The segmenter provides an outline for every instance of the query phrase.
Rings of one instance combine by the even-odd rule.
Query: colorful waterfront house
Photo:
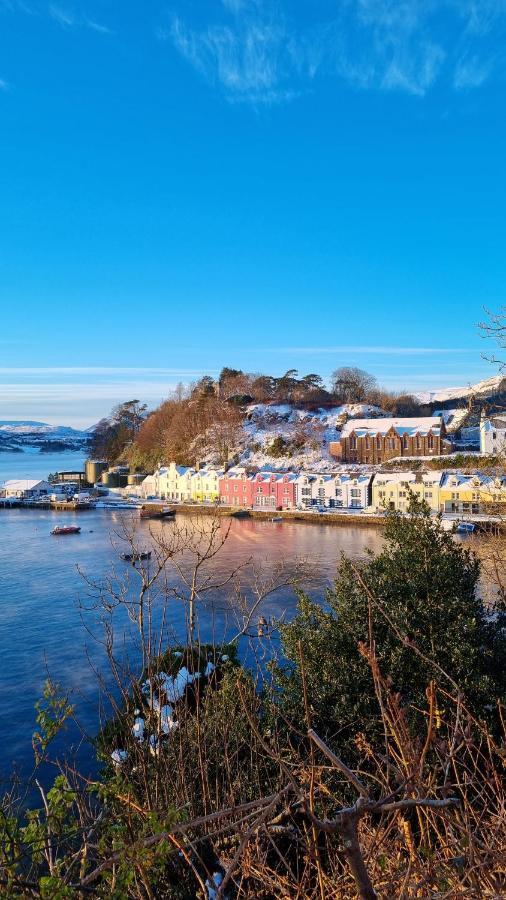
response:
[[[370,491],[372,478],[372,473],[301,473],[297,479],[297,504],[301,507],[322,506],[329,508],[365,509],[370,505],[371,499]]]
[[[494,512],[494,506],[497,512],[506,507],[506,476],[497,477],[478,473],[471,474],[455,473],[446,473],[443,478],[440,490],[440,507],[442,512],[461,514],[485,514],[489,512]]]
[[[192,467],[180,466],[174,462],[170,462],[169,466],[161,468],[158,472],[158,495],[161,499],[182,502],[188,502],[192,500],[191,479],[195,471]]]
[[[191,493],[192,499],[196,502],[217,502],[220,498],[219,479],[224,475],[223,471],[210,468],[203,468],[194,472],[191,478]]]
[[[234,467],[225,472],[219,479],[219,489],[220,503],[229,506],[238,506],[244,508],[251,508],[253,504],[253,476],[248,474],[244,467]]]
[[[293,473],[284,473],[260,472],[255,475],[253,479],[253,507],[259,509],[265,508],[269,509],[288,509],[295,508],[296,504],[296,498],[297,476]]]
[[[482,415],[480,422],[480,453],[483,455],[490,455],[497,456],[501,455],[506,456],[506,415],[499,415],[488,418]]]
[[[417,472],[378,473],[374,477],[372,484],[372,507],[375,511],[394,510],[407,513],[413,494],[418,500],[426,502],[432,512],[437,513],[440,507],[440,487],[442,479],[442,473],[437,471]]]
[[[306,472],[301,472],[297,478],[296,485],[296,494],[297,504],[299,507],[308,509],[317,504],[317,494],[316,483],[318,476],[314,474]]]
[[[344,462],[375,465],[394,458],[411,457],[431,457],[451,452],[451,442],[447,439],[444,419],[441,415],[432,417],[402,418],[352,419],[345,423],[341,431],[340,440],[329,443],[329,450],[332,455]]]

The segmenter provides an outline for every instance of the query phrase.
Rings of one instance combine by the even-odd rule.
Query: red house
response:
[[[296,507],[296,476],[292,473],[281,473],[261,472],[253,477],[253,504],[255,508],[288,509]]]
[[[219,480],[220,503],[229,506],[237,506],[249,508],[253,507],[253,476],[247,475],[245,469],[240,468],[233,468],[226,472]]]

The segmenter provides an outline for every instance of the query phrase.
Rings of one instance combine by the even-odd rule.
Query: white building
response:
[[[143,498],[146,499],[149,497],[158,497],[157,489],[158,491],[158,479],[155,472],[155,474],[147,475],[141,483],[140,488],[140,493]]]
[[[323,506],[328,508],[365,509],[371,504],[371,492],[372,474],[364,473],[348,473],[326,474],[301,473],[297,479],[297,505],[307,509],[313,506]]]
[[[480,421],[480,451],[482,455],[493,455],[506,454],[506,415],[500,415],[487,418],[483,416]]]
[[[44,480],[36,480],[18,479],[6,481],[3,486],[3,490],[6,498],[29,499],[35,499],[46,496],[53,491],[53,486]]]
[[[192,498],[192,476],[196,473],[194,468],[176,465],[176,462],[172,462],[166,467],[160,468],[155,474],[157,489],[156,493],[161,499],[184,502],[190,502]]]

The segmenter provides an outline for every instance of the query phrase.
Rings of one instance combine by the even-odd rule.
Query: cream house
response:
[[[441,479],[441,472],[429,472],[420,473],[406,472],[376,474],[372,486],[372,506],[375,511],[392,510],[403,512],[408,511],[412,495],[429,506],[432,512],[438,512],[440,500],[439,495]]]
[[[192,500],[192,477],[195,472],[194,468],[177,465],[175,462],[171,462],[167,467],[160,468],[155,475],[157,479],[157,494],[161,499],[175,501],[184,502]]]

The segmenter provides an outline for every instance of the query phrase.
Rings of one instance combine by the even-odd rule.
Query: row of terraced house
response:
[[[142,484],[142,492],[145,497],[155,497],[164,501],[187,503],[212,503],[234,508],[280,510],[320,508],[378,512],[387,509],[407,512],[412,494],[425,502],[434,513],[478,514],[495,506],[506,507],[506,475],[497,476],[480,473],[468,474],[438,471],[389,473],[345,472],[326,473],[262,471],[254,474],[241,467],[235,467],[226,471],[210,468],[196,469],[171,463],[147,477]]]

